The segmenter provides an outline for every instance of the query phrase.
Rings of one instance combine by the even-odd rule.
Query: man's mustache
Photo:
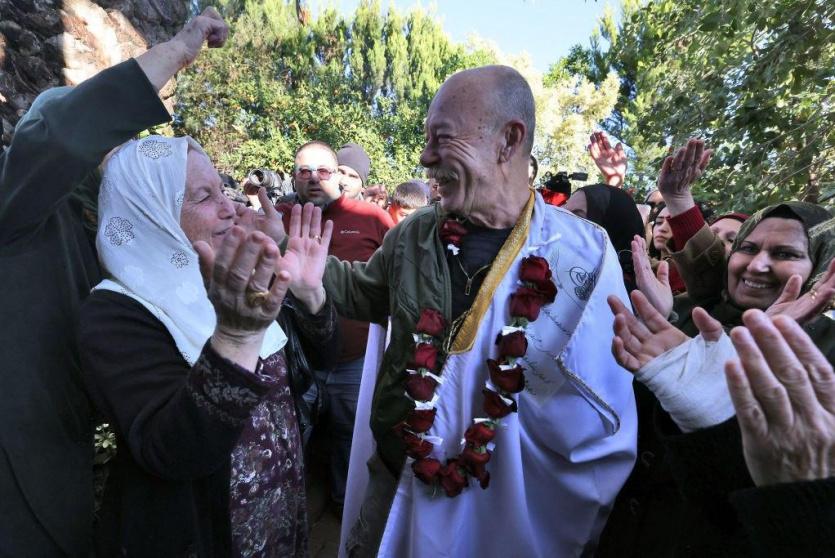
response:
[[[438,181],[457,181],[459,178],[458,173],[449,169],[446,169],[438,167],[432,167],[428,169],[428,176],[430,179],[434,179]]]

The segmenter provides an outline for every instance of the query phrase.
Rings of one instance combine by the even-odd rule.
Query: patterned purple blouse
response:
[[[232,453],[230,489],[230,512],[234,555],[244,557],[305,557],[308,553],[308,536],[302,448],[293,397],[287,379],[287,368],[282,350],[262,361],[258,374],[264,379],[268,378],[276,385],[253,410]]]

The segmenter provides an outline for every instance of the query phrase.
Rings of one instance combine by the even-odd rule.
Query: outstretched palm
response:
[[[647,252],[645,240],[640,235],[635,235],[631,245],[633,266],[637,287],[646,297],[652,305],[664,318],[668,318],[672,311],[674,302],[672,290],[669,283],[669,264],[665,261],[661,261],[658,266],[657,275],[652,273],[651,264]]]
[[[606,180],[607,184],[614,186],[622,186],[627,170],[627,156],[621,143],[618,143],[616,147],[612,148],[606,136],[603,132],[596,132],[591,135],[588,149],[589,153]]]
[[[704,141],[699,139],[691,138],[685,147],[678,149],[674,156],[669,156],[664,161],[659,176],[657,186],[665,200],[672,197],[690,196],[690,187],[703,173],[710,159],[712,151],[704,149]]]
[[[631,299],[637,313],[637,319],[632,313],[616,296],[612,295],[607,299],[615,318],[613,329],[615,334],[612,344],[612,351],[618,363],[631,372],[635,372],[653,359],[686,341],[690,338],[671,324],[658,312],[640,291],[636,290],[631,293]]]
[[[292,278],[290,289],[295,293],[301,293],[315,291],[321,287],[328,251],[334,225],[328,220],[322,228],[321,209],[309,203],[304,206],[296,205],[292,209],[286,250],[277,269],[289,272]]]

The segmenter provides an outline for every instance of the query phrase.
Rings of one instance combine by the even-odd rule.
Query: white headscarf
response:
[[[198,257],[180,225],[180,215],[185,189],[188,148],[204,151],[191,137],[168,138],[157,135],[127,142],[107,161],[99,194],[99,225],[96,242],[100,261],[107,278],[92,290],[104,289],[121,293],[138,301],[166,326],[185,360],[191,365],[195,363],[216,325],[216,315],[204,286],[198,263]],[[286,336],[278,324],[274,322],[267,329],[259,356],[265,358],[281,349],[286,342]]]

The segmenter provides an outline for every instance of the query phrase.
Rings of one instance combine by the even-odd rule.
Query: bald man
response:
[[[491,66],[459,72],[445,82],[431,104],[426,121],[426,144],[420,162],[439,183],[440,204],[420,209],[389,232],[382,245],[366,264],[329,260],[324,285],[343,315],[384,324],[391,317],[390,341],[379,366],[370,409],[370,428],[357,422],[348,493],[362,504],[346,503],[341,553],[350,556],[591,556],[612,503],[632,467],[635,455],[636,421],[630,375],[616,364],[610,353],[613,318],[605,300],[612,294],[627,302],[617,258],[603,229],[547,204],[528,186],[528,164],[534,135],[535,109],[531,89],[519,73],[509,67]],[[353,465],[367,460],[367,468]]]

